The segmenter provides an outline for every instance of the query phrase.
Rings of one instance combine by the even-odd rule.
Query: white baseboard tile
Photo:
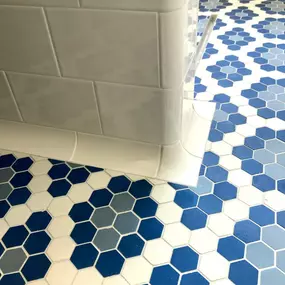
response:
[[[42,156],[62,160],[69,160],[73,152],[75,144],[75,132],[52,128],[21,123],[8,121],[0,120],[0,148],[18,152],[20,152]]]
[[[78,163],[90,165],[95,165],[100,167],[107,168],[127,173],[138,174],[154,177],[155,176],[159,165],[160,151],[160,146],[132,141],[113,138],[93,135],[78,133],[78,143],[72,161]]]
[[[174,144],[162,146],[134,141],[89,134],[79,133],[46,127],[14,122],[0,120],[0,149],[4,149],[62,160],[70,161],[76,163],[95,166],[131,174],[154,178],[192,186],[196,186],[208,136],[215,107],[213,103],[205,102],[197,102],[185,99],[184,103],[183,126],[183,135],[182,140]]]

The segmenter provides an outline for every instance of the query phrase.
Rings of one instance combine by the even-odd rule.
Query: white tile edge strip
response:
[[[214,104],[207,102],[197,102],[190,100],[184,100],[183,106],[190,111],[183,114],[183,121],[188,121],[187,128],[183,128],[183,133],[188,134],[188,137],[184,135],[183,140],[175,144],[171,145],[162,146],[108,137],[81,133],[22,123],[0,120],[0,148],[13,151],[26,153],[88,165],[94,165],[100,167],[137,175],[160,179],[191,186],[196,186],[198,180],[199,172],[214,110]]]

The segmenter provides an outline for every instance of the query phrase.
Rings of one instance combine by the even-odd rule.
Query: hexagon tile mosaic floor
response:
[[[210,11],[219,12],[219,17],[198,70],[195,82],[195,97],[200,100],[212,100],[218,104],[200,174],[198,186],[194,188],[105,170],[94,167],[82,166],[49,159],[2,151],[0,157],[0,285],[177,285],[285,285],[285,48],[285,1],[216,0],[204,1],[200,3],[201,12],[200,19],[205,22]]]

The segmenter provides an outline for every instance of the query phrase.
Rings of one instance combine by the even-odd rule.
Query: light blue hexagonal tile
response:
[[[228,113],[227,113],[222,110],[216,110],[216,112],[215,112],[213,120],[217,121],[218,122],[226,121],[228,117]]]
[[[277,154],[285,152],[285,143],[284,143],[277,139],[272,139],[274,140],[270,140],[266,142],[266,149],[271,151],[272,152]]]
[[[258,268],[261,269],[270,267],[274,265],[274,251],[263,243],[262,242],[258,242],[256,243],[250,244],[247,246],[247,250],[246,257],[250,262]]]
[[[275,162],[275,155],[271,152],[265,149],[261,149],[254,151],[254,159],[258,161],[263,164],[267,164]]]
[[[285,276],[282,272],[275,268],[271,268],[273,269],[268,269],[261,272],[260,279],[260,285],[284,285],[285,283]]]
[[[285,273],[285,250],[282,251],[276,253],[276,257],[277,255],[276,259],[276,263],[277,267]]]
[[[262,230],[262,241],[268,245],[275,250],[277,250],[285,248],[285,230],[282,228],[276,225],[271,225],[273,226],[264,227]]]
[[[279,164],[275,163],[273,164],[269,164],[265,166],[265,174],[272,178],[276,180],[283,179],[285,178],[285,168]]]
[[[280,153],[277,157],[277,163],[278,163],[283,166],[285,167],[285,153],[281,154]]]
[[[203,176],[200,176],[198,180],[198,182],[197,187],[190,188],[191,190],[199,195],[207,194],[212,193],[213,187],[213,182],[211,181],[207,178]]]

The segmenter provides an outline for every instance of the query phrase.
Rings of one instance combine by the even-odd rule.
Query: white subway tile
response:
[[[95,80],[139,85],[158,86],[158,54],[157,47],[158,43],[157,34],[157,13],[145,12],[121,11],[87,10],[85,9],[64,9],[48,8],[47,13],[48,19],[63,75],[66,76],[83,78]]]
[[[16,105],[12,97],[13,96],[10,89],[9,88],[8,83],[2,71],[0,71],[0,118],[3,119],[15,121],[20,121],[20,117],[19,116]]]
[[[78,80],[44,76],[31,75],[14,73],[7,73],[15,94],[15,96],[25,122],[33,124],[41,125],[73,130],[83,132],[97,134],[101,133],[98,110],[93,86],[91,82]]]
[[[96,82],[98,101],[103,129],[103,133],[106,135],[141,141],[144,141],[156,144],[170,144],[175,142],[179,139],[181,116],[181,101],[182,95],[180,91],[176,91],[130,86]]]
[[[1,41],[0,48],[0,69],[12,71],[43,74],[50,75],[58,75],[58,71],[56,65],[44,17],[42,8],[4,6],[0,6],[0,37]]]

